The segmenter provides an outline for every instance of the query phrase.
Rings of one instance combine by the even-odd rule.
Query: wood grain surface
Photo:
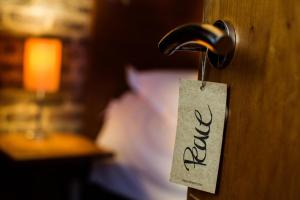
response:
[[[228,20],[235,26],[238,42],[235,56],[231,65],[224,70],[217,70],[210,67],[207,80],[228,83],[230,87],[229,106],[229,115],[223,143],[223,151],[218,181],[217,194],[214,195],[192,189],[188,189],[188,200],[204,199],[241,200],[265,199],[280,200],[291,200],[300,199],[300,125],[299,121],[300,117],[299,89],[300,63],[300,0],[275,0],[271,1],[251,0],[206,0],[204,10],[204,20],[211,23],[218,19]]]

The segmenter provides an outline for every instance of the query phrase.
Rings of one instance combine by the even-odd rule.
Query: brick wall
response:
[[[82,117],[84,110],[82,102],[82,89],[85,79],[85,73],[88,63],[87,52],[87,42],[76,40],[63,41],[63,48],[62,71],[60,90],[54,94],[47,94],[44,103],[42,111],[42,122],[45,129],[49,131],[63,131],[80,132],[82,125]],[[23,50],[24,38],[16,37],[1,36],[0,39],[0,133],[9,132],[24,132],[29,131],[35,128],[37,115],[39,108],[36,99],[36,94],[23,90],[22,77],[23,67],[22,63],[23,57]]]

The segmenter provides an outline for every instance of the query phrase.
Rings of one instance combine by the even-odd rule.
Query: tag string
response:
[[[206,83],[204,79],[205,79],[205,75],[207,60],[207,56],[208,50],[207,48],[205,52],[201,52],[201,58],[200,56],[201,62],[200,60],[201,64],[201,81],[202,83],[200,87],[201,90],[204,90]]]

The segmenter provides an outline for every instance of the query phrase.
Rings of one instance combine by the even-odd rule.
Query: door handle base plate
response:
[[[218,55],[211,51],[208,51],[208,59],[211,65],[217,68],[218,69],[222,69],[229,65],[234,55],[235,48],[236,42],[236,38],[235,31],[233,27],[230,22],[221,20],[217,20],[213,25],[218,28],[227,33],[231,38],[234,44],[234,47],[228,54],[224,55]]]

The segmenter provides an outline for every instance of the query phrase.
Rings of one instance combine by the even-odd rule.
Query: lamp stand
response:
[[[27,133],[26,135],[29,139],[38,140],[44,140],[47,136],[47,135],[43,127],[43,112],[45,100],[45,92],[43,91],[37,91],[36,94],[36,100],[38,111],[37,109],[36,121],[36,125],[34,130]]]

